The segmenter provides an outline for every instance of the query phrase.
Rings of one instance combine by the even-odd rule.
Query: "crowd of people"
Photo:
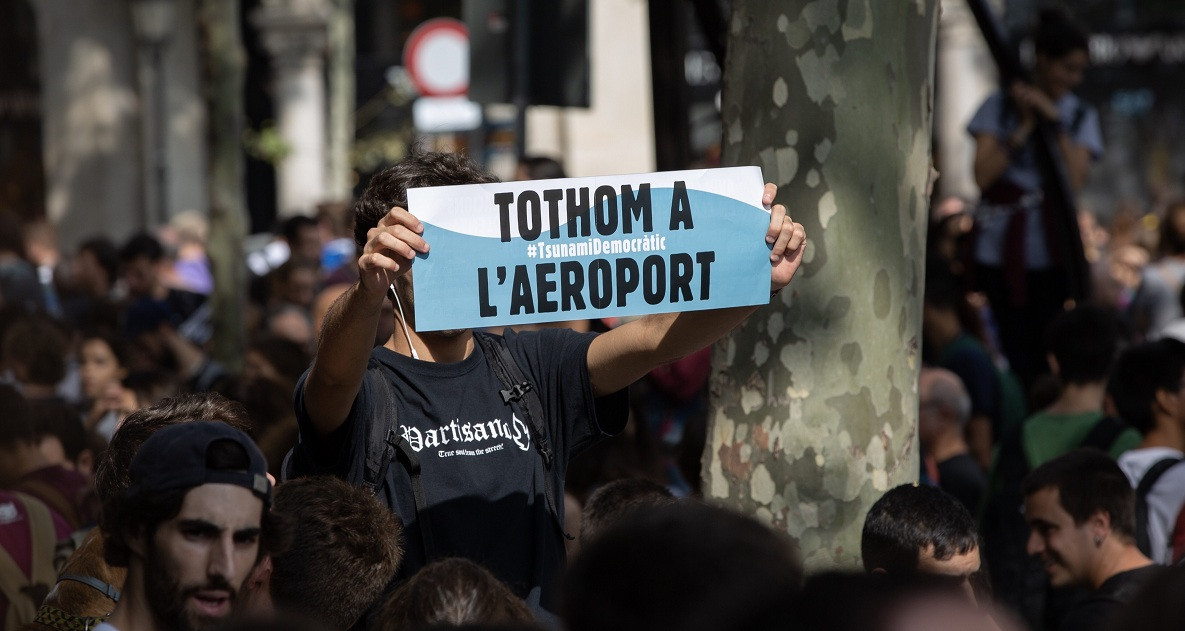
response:
[[[374,178],[353,208],[329,207],[284,221],[267,247],[246,258],[252,273],[244,352],[232,365],[211,356],[213,286],[202,217],[183,213],[155,234],[137,234],[118,244],[100,234],[62,253],[48,224],[0,218],[0,629],[134,631],[227,629],[394,630],[426,628],[593,629],[1016,630],[1168,629],[1184,624],[1185,472],[1185,202],[1168,203],[1136,222],[1120,211],[1105,230],[1087,213],[1079,221],[1091,287],[1074,288],[1073,270],[1038,145],[1048,138],[1075,191],[1102,148],[1097,113],[1072,94],[1088,59],[1086,36],[1062,13],[1046,12],[1034,34],[1034,76],[990,97],[970,121],[981,201],[938,200],[931,218],[922,315],[923,361],[918,380],[919,483],[891,488],[868,510],[860,543],[864,570],[804,573],[795,543],[762,522],[701,500],[699,466],[706,430],[707,347],[752,313],[752,307],[523,327],[503,332],[416,330],[413,260],[430,248],[406,199],[410,187],[491,182],[493,177],[458,155],[418,152]],[[771,300],[801,265],[806,235],[766,185]],[[523,162],[521,178],[562,177],[556,162],[537,157]]]

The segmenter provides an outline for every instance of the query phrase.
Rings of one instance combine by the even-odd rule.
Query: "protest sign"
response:
[[[413,267],[416,329],[421,331],[473,328],[578,319],[628,316],[767,303],[770,280],[769,245],[763,240],[771,217],[762,205],[763,183],[758,167],[730,168],[408,189],[408,210],[422,221],[430,252],[419,256]]]

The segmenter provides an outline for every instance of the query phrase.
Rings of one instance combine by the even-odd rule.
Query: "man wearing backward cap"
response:
[[[262,557],[277,550],[283,528],[270,511],[272,486],[266,475],[266,461],[250,437],[223,423],[197,421],[163,428],[146,441],[132,461],[130,471],[131,484],[124,493],[108,501],[103,510],[102,527],[106,540],[105,556],[110,564],[129,568],[123,596],[107,621],[95,631],[196,631],[217,627],[233,612],[245,582]]]

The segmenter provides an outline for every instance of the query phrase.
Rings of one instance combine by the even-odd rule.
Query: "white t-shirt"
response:
[[[1172,563],[1171,535],[1182,507],[1185,503],[1185,461],[1166,470],[1148,493],[1148,531],[1152,561],[1166,565]],[[1165,447],[1152,447],[1129,450],[1118,457],[1118,463],[1135,489],[1147,470],[1164,458],[1185,456],[1181,451]]]
[[[104,622],[94,627],[92,631],[119,631],[117,628],[106,622]]]

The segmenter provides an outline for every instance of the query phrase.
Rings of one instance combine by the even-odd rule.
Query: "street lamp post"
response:
[[[135,36],[148,57],[151,77],[149,90],[142,84],[141,94],[147,97],[151,92],[151,130],[149,134],[151,143],[150,159],[155,202],[153,211],[156,221],[162,224],[168,221],[167,119],[167,98],[164,68],[164,52],[169,38],[173,31],[175,18],[175,0],[131,0],[132,17]]]

